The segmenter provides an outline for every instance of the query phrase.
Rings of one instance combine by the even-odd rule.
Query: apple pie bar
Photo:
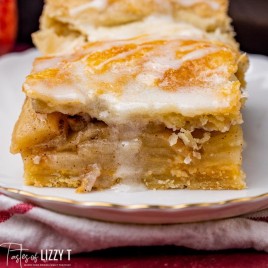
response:
[[[143,185],[150,189],[242,189],[246,187],[244,174],[241,168],[243,141],[241,110],[245,101],[243,90],[245,85],[244,76],[247,66],[247,57],[241,53],[233,38],[226,13],[226,1],[219,0],[209,1],[180,0],[160,1],[122,1],[118,0],[96,1],[77,0],[53,1],[48,0],[42,17],[41,30],[33,37],[44,55],[34,61],[32,71],[27,77],[23,87],[26,99],[13,133],[11,152],[23,155],[26,185],[53,187],[74,187],[79,193],[110,188],[116,185]],[[57,42],[67,49],[57,46]]]
[[[40,29],[37,33],[33,34],[33,40],[35,44],[42,53],[49,54],[54,54],[72,51],[76,47],[91,41],[113,39],[124,39],[154,32],[160,35],[172,36],[179,28],[180,32],[184,31],[184,35],[191,36],[192,32],[196,35],[201,35],[205,32],[217,39],[221,39],[225,42],[231,43],[236,46],[235,42],[232,36],[232,28],[230,25],[230,19],[227,15],[228,4],[228,0],[56,0],[46,0],[46,4],[41,18]]]

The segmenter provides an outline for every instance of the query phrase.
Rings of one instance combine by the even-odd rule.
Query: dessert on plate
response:
[[[244,174],[241,168],[243,141],[241,110],[245,101],[243,90],[245,86],[244,75],[247,68],[247,58],[239,49],[234,39],[227,12],[227,1],[213,0],[125,1],[117,0],[97,1],[79,0],[52,1],[48,0],[41,19],[41,30],[34,35],[34,42],[44,55],[34,61],[32,71],[27,77],[23,87],[26,99],[13,133],[11,151],[22,155],[25,172],[25,181],[27,185],[54,187],[75,187],[79,193],[109,188],[117,184],[134,185],[144,185],[150,189],[242,189],[246,187]]]

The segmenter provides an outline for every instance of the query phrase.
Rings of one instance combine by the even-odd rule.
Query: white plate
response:
[[[129,192],[110,190],[85,194],[75,194],[74,189],[56,188],[36,188],[23,185],[23,168],[20,156],[14,156],[9,153],[10,140],[13,126],[19,114],[24,97],[21,91],[21,85],[25,77],[30,71],[33,58],[38,54],[34,49],[20,54],[13,54],[0,58],[0,84],[1,88],[0,109],[0,124],[1,128],[0,139],[0,191],[15,198],[32,202],[46,208],[74,215],[110,221],[115,221],[135,223],[174,223],[199,221],[229,217],[251,212],[257,210],[268,208],[268,163],[267,159],[268,139],[268,59],[263,56],[251,56],[251,66],[247,78],[250,97],[244,112],[245,123],[244,127],[247,144],[244,154],[244,168],[247,174],[248,189],[241,191],[197,191],[183,190],[151,191],[143,190]]]

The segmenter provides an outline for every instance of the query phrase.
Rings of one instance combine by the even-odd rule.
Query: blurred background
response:
[[[43,0],[0,0],[0,39],[1,43],[0,50],[0,55],[10,51],[20,51],[32,46],[31,37],[31,33],[37,31],[39,23],[39,18],[41,14],[43,5]],[[240,42],[242,50],[250,53],[263,54],[268,55],[268,0],[230,0],[230,8],[229,13],[233,20],[233,25],[237,34],[236,38]],[[18,24],[18,28],[14,27]]]

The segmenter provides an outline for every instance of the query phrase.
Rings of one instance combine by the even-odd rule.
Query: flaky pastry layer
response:
[[[72,115],[85,113],[108,124],[122,124],[129,120],[164,122],[167,127],[178,128],[182,127],[181,121],[195,121],[197,126],[206,129],[227,131],[230,126],[242,123],[240,110],[243,99],[242,88],[246,57],[221,42],[206,40],[195,40],[182,38],[173,40],[153,40],[141,37],[133,40],[107,41],[90,43],[67,55],[36,58],[32,72],[27,78],[23,86],[24,91],[28,97],[32,99],[36,111],[43,113],[59,112]]]

